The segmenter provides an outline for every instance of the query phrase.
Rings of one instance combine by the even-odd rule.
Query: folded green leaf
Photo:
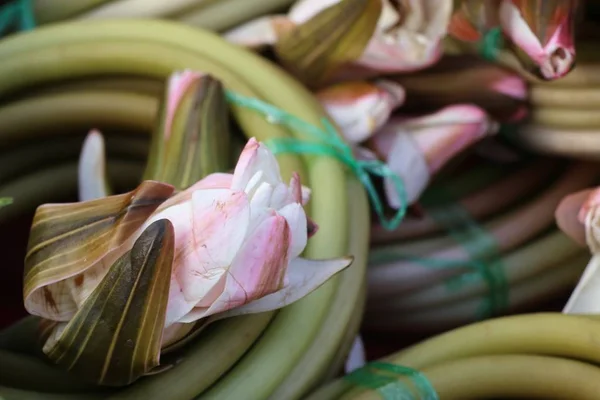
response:
[[[120,386],[129,384],[159,365],[161,341],[166,312],[174,252],[174,228],[168,220],[162,219],[151,224],[136,241],[131,250],[119,258],[109,269],[108,273],[69,323],[60,324],[55,334],[59,338],[45,351],[49,358],[58,364],[87,379],[103,385]]]
[[[342,66],[359,58],[362,54],[374,33],[382,10],[382,0],[342,0],[338,3],[325,9],[306,22],[282,34],[275,46],[276,53],[281,62],[304,83],[313,87],[321,85],[335,72]]]
[[[73,316],[81,304],[106,273],[110,262],[107,256],[114,255],[112,261],[121,255],[117,251],[147,219],[157,207],[170,197],[174,190],[172,186],[154,181],[145,181],[132,192],[85,202],[65,204],[51,204],[40,206],[37,210],[32,224],[25,262],[24,285],[24,299],[26,309],[32,314],[58,321],[67,321]]]
[[[228,110],[223,85],[213,77],[190,71],[173,73],[168,83],[162,108],[160,121],[152,139],[151,152],[145,177],[172,184],[179,190],[185,189],[209,174],[228,170],[231,166],[229,122]]]

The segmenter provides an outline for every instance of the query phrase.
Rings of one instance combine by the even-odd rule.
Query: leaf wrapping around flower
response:
[[[102,278],[110,262],[102,260],[122,245],[173,192],[173,186],[153,181],[144,181],[133,191],[120,195],[79,203],[42,205],[36,211],[31,229],[25,262],[24,283],[24,300],[26,309],[32,314],[58,321],[67,321],[73,316],[81,304]]]
[[[228,109],[223,86],[221,82],[208,75],[186,70],[172,75],[167,86],[159,124],[153,135],[151,150],[145,177],[172,184],[179,190],[183,190],[210,174],[227,170],[231,167],[229,122]]]
[[[341,0],[340,2],[325,9],[306,22],[282,34],[275,46],[276,53],[283,64],[303,82],[314,87],[321,85],[335,72],[344,65],[358,59],[363,53],[375,31],[382,9],[382,0]]]
[[[160,352],[174,252],[174,228],[168,220],[164,219],[152,223],[136,241],[131,250],[119,258],[110,268],[108,273],[68,324],[59,328],[58,338],[46,352],[49,358],[60,365],[87,379],[103,385],[120,386],[129,384],[159,365]]]

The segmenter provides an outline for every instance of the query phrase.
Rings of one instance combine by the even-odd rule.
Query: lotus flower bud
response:
[[[452,0],[382,0],[367,2],[345,2],[341,0],[299,0],[291,8],[286,17],[280,16],[264,17],[247,23],[225,34],[226,38],[235,43],[254,48],[267,45],[275,46],[276,53],[285,66],[308,84],[345,80],[363,79],[387,73],[414,71],[434,64],[442,55],[441,41],[446,34],[452,11]],[[280,46],[287,35],[294,39],[289,45]],[[323,35],[340,38],[325,43]],[[319,40],[320,46],[305,45]],[[299,38],[303,39],[304,46],[298,46]],[[342,49],[332,58],[337,49]],[[327,51],[318,52],[328,46]]]
[[[561,201],[556,210],[555,217],[558,227],[566,234],[577,243],[583,247],[586,247],[586,242],[585,223],[590,206],[590,201],[596,196],[592,196],[594,190],[588,189],[567,196]]]
[[[596,188],[578,192],[566,197],[557,208],[556,215],[557,222],[560,228],[578,243],[582,245],[586,243],[592,253],[592,257],[569,300],[563,309],[563,313],[578,314],[600,314],[600,200],[600,189]]]
[[[145,178],[171,183],[179,190],[186,188],[203,177],[214,172],[227,170],[230,166],[228,113],[223,86],[219,81],[208,75],[188,70],[173,73],[168,81],[162,108],[157,127],[152,137],[151,149]],[[222,134],[214,135],[215,131]]]
[[[362,55],[355,62],[356,66],[378,73],[383,72],[388,73],[413,71],[427,67],[438,61],[442,54],[441,41],[446,34],[452,11],[453,4],[452,0],[409,0],[405,1],[391,0],[381,0],[383,7],[375,31]],[[290,10],[289,17],[294,23],[299,24],[308,20],[324,9],[340,2],[340,0],[299,0]],[[373,75],[365,72],[366,76]]]
[[[394,82],[384,80],[380,80],[372,83],[359,81],[338,84],[331,86],[316,93],[317,98],[336,123],[346,140],[352,143],[359,143],[365,140],[384,125],[389,118],[393,110],[403,103],[405,95],[403,88]]]
[[[310,192],[301,186],[298,175],[294,175],[288,185],[283,182],[276,159],[265,146],[251,138],[242,152],[233,174],[214,173],[173,196],[173,186],[146,180],[133,192],[80,203],[40,206],[34,218],[25,265],[24,301],[27,311],[52,322],[45,335],[44,351],[51,360],[98,383],[115,386],[128,384],[159,367],[161,350],[216,320],[237,315],[265,312],[283,307],[305,296],[352,262],[352,257],[328,260],[308,260],[300,257],[309,236],[316,228],[307,218],[303,206],[308,201]]]
[[[457,105],[448,107],[437,112],[426,116],[413,118],[393,118],[374,136],[369,141],[367,146],[386,162],[393,172],[403,179],[409,205],[417,200],[428,184],[431,176],[441,169],[449,160],[470,146],[487,136],[496,133],[498,125],[490,119],[484,111],[476,106],[466,105]],[[387,178],[384,182],[386,195],[389,203],[393,208],[398,208],[401,204],[392,181]]]
[[[504,33],[517,48],[516,53],[525,67],[532,72],[544,79],[551,80],[563,77],[574,67],[575,60],[574,23],[579,0],[568,0],[537,2],[526,0],[503,0],[499,7],[499,21]]]
[[[85,201],[100,198],[107,196],[109,192],[106,175],[106,167],[104,138],[100,132],[96,130],[92,130],[87,136],[84,142],[80,156],[78,166],[78,179],[79,201]]]
[[[494,28],[500,28],[505,38],[509,39],[508,47],[516,56],[526,70],[545,80],[553,80],[563,77],[573,68],[575,60],[574,25],[580,2],[579,0],[547,0],[541,1],[519,0],[459,0],[448,30],[451,36],[463,42],[476,44],[481,42],[486,34]]]

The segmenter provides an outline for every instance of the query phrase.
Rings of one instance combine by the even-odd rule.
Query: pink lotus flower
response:
[[[394,109],[401,105],[404,101],[405,95],[404,89],[399,84],[385,80],[379,80],[372,83],[360,81],[342,83],[331,86],[316,93],[317,99],[340,128],[342,134],[350,143],[359,143],[365,140],[386,123]]]
[[[351,258],[328,260],[309,260],[299,257],[307,243],[308,233],[316,230],[307,218],[303,206],[309,199],[309,191],[301,187],[298,175],[294,175],[289,186],[282,182],[277,162],[271,152],[263,145],[252,138],[244,149],[233,174],[213,174],[173,198],[163,206],[146,222],[145,227],[157,220],[167,218],[175,227],[175,254],[165,326],[164,344],[176,339],[174,332],[187,329],[180,324],[190,323],[217,314],[228,316],[262,312],[281,308],[303,297],[351,263]]]
[[[233,174],[215,173],[165,200],[173,190],[172,186],[152,181],[143,182],[137,192],[73,204],[45,205],[37,210],[41,215],[66,213],[68,218],[90,218],[80,211],[81,217],[73,216],[72,209],[90,210],[103,204],[126,204],[136,200],[155,208],[131,231],[124,228],[133,224],[133,218],[143,218],[143,212],[134,210],[130,220],[105,233],[106,247],[92,254],[73,254],[70,262],[75,268],[58,279],[43,282],[32,276],[35,287],[25,289],[25,305],[29,313],[57,322],[44,346],[44,352],[51,351],[72,317],[85,306],[86,301],[103,280],[116,260],[132,248],[133,244],[153,222],[166,219],[172,224],[174,235],[174,254],[162,341],[163,347],[177,342],[193,329],[197,321],[209,318],[213,320],[239,315],[264,312],[281,308],[306,296],[335,274],[351,264],[352,256],[328,260],[310,260],[300,257],[310,236],[316,232],[317,226],[307,216],[303,207],[309,200],[310,190],[301,186],[299,176],[294,174],[288,186],[282,180],[277,161],[267,147],[251,138],[243,150]],[[48,259],[35,258],[37,253],[30,253],[30,264],[52,260],[52,254],[47,254]],[[163,201],[156,207],[150,203]],[[59,253],[67,250],[60,247]]]
[[[367,145],[374,153],[385,161],[391,170],[403,179],[409,205],[417,200],[428,184],[431,176],[441,169],[446,163],[458,154],[485,137],[497,132],[498,124],[491,120],[484,110],[478,107],[470,105],[457,105],[447,107],[435,113],[426,116],[409,118],[394,117],[374,136],[370,139]],[[384,183],[388,203],[393,207],[398,209],[401,205],[393,181],[386,179]]]
[[[375,76],[383,72],[388,73],[407,72],[422,69],[435,63],[443,55],[441,41],[446,34],[452,11],[452,0],[409,0],[405,2],[399,2],[395,0],[381,0],[383,8],[375,31],[363,53],[356,62],[350,65],[337,76],[346,79],[357,79]],[[258,18],[233,29],[224,35],[226,39],[234,43],[254,48],[264,45],[274,45],[282,34],[308,21],[321,12],[339,3],[342,0],[299,0],[290,9],[287,15],[279,15]]]
[[[573,68],[575,60],[574,27],[575,12],[578,5],[578,0],[564,0],[546,7],[545,13],[536,9],[538,3],[527,0],[503,0],[499,7],[499,20],[504,33],[517,47],[525,53],[530,60],[523,60],[526,65],[533,62],[537,74],[548,80],[556,79],[564,76]]]

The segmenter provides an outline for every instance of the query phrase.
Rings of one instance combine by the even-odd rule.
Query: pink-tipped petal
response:
[[[393,110],[404,102],[404,91],[402,87],[394,82],[382,80],[374,83],[359,81],[341,83],[317,92],[317,97],[327,112],[340,128],[342,134],[350,143],[359,143],[365,140],[381,127],[389,118]]]
[[[171,75],[168,82],[167,112],[165,126],[167,127],[171,127],[175,111],[177,108],[186,91],[196,82],[203,77],[202,73],[189,70],[183,70],[185,71],[176,72]],[[163,139],[167,140],[171,132],[170,128],[166,128],[163,133],[167,136]]]
[[[283,281],[288,261],[287,255],[290,243],[289,229],[285,218],[275,215],[263,221],[251,235],[241,248],[226,275],[224,289],[218,298],[210,304],[201,304],[181,320],[181,322],[189,322],[240,307],[262,297],[270,294],[280,289]]]
[[[447,107],[436,113],[413,120],[408,120],[404,122],[424,156],[432,173],[439,171],[447,162],[470,146],[487,136],[496,133],[499,127],[497,123],[491,120],[485,111],[477,106],[467,105],[457,105]]]
[[[194,184],[187,189],[175,194],[159,207],[159,211],[180,203],[191,200],[193,193],[198,190],[207,189],[226,189],[230,188],[233,177],[233,174],[223,173],[214,173],[207,176]]]
[[[263,181],[273,184],[281,183],[281,178],[278,163],[271,151],[264,145],[258,142],[255,138],[251,138],[247,143],[242,152],[236,165],[231,186],[231,190],[246,190],[247,192],[254,187],[248,187],[251,182],[256,185]]]
[[[307,225],[307,217],[305,211],[300,203],[291,203],[278,211],[278,214],[286,219],[289,227],[291,235],[288,258],[291,260],[299,256],[307,245],[307,234],[308,230]]]
[[[565,197],[559,204],[555,212],[555,217],[558,227],[574,241],[583,247],[587,247],[585,233],[585,220],[587,215],[587,211],[582,209],[586,201],[594,191],[590,189],[578,192]]]
[[[270,294],[240,307],[230,310],[222,315],[223,318],[232,316],[257,313],[269,311],[281,308],[293,303],[309,294],[323,284],[334,275],[349,266],[353,260],[352,256],[343,258],[326,260],[309,260],[301,258],[297,258],[291,261],[288,270],[287,279],[289,283],[284,287],[276,292]]]
[[[172,221],[175,228],[175,255],[173,267],[173,276],[179,287],[172,282],[170,290],[170,299],[167,311],[167,322],[179,321],[191,308],[199,302],[212,303],[220,293],[221,280],[234,259],[245,238],[249,222],[250,212],[246,193],[220,189],[196,191],[192,197],[192,201],[166,210],[158,217],[165,217]],[[186,205],[188,210],[181,210]]]

